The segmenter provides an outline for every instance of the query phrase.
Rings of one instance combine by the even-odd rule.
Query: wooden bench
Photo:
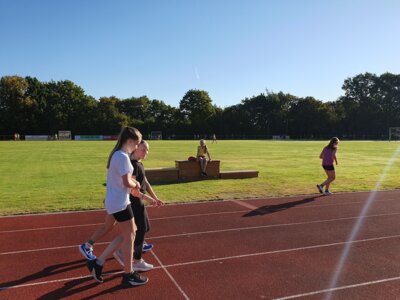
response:
[[[146,176],[150,183],[150,184],[155,183],[172,183],[172,182],[176,183],[178,180],[178,169],[176,168],[150,168],[145,170],[145,172]]]
[[[224,171],[220,172],[220,178],[223,179],[236,179],[249,178],[253,178],[258,177],[259,172],[256,170],[238,170],[236,171]]]
[[[175,164],[177,169],[178,169],[178,178],[181,179],[197,179],[201,178],[201,172],[200,163],[196,161],[180,160],[175,160]],[[212,160],[208,162],[206,170],[208,177],[212,177],[219,178],[220,174],[220,160]]]

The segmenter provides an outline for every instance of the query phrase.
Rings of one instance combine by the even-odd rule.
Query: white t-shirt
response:
[[[123,151],[120,150],[115,152],[112,156],[107,174],[107,189],[105,201],[105,208],[108,214],[112,214],[121,211],[125,210],[130,203],[129,196],[130,189],[123,185],[122,176],[133,172],[133,168],[130,162],[129,156]]]

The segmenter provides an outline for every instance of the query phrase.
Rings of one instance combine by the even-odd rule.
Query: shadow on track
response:
[[[81,260],[72,261],[60,264],[50,266],[46,267],[42,270],[33,274],[28,275],[22,278],[0,284],[0,289],[6,289],[14,286],[26,284],[30,283],[38,279],[42,279],[60,273],[64,273],[64,272],[80,268],[86,268],[85,261]]]
[[[100,284],[94,281],[92,277],[86,278],[77,279],[66,282],[63,287],[52,291],[38,298],[38,300],[42,300],[59,299],[68,298],[74,295],[79,294],[83,292],[88,293],[89,289],[94,289],[93,294],[85,297],[79,297],[86,300],[95,299],[103,295],[114,294],[112,297],[117,296],[115,294],[117,291],[126,289],[130,287],[123,286],[119,284],[108,289],[98,292],[99,288],[106,283],[110,281],[116,281],[120,282],[121,276],[119,273],[114,275],[104,277],[104,283]]]
[[[320,197],[323,197],[323,195],[319,195],[311,197],[310,197],[295,201],[283,203],[275,205],[266,205],[258,208],[247,213],[242,216],[244,217],[249,217],[260,216],[268,214],[274,213],[292,208],[301,205],[311,202]]]

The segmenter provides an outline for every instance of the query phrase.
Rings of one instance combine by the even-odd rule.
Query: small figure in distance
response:
[[[212,144],[214,144],[214,142],[217,143],[217,140],[216,135],[217,134],[213,133],[212,138]]]

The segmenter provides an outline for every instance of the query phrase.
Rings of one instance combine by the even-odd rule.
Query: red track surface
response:
[[[103,284],[96,283],[89,274],[77,246],[86,240],[104,220],[105,211],[95,211],[9,217],[0,218],[0,299],[109,299],[134,297],[145,299],[300,299],[323,299],[327,296],[331,278],[353,227],[370,193],[350,193],[321,197],[317,195],[293,197],[170,205],[155,209],[149,208],[152,229],[146,240],[155,244],[154,250],[143,257],[156,268],[146,274],[151,279],[147,285],[134,288],[123,288],[119,285],[121,278],[121,268],[112,258],[106,264],[104,272],[108,273]],[[332,288],[332,299],[400,299],[400,200],[400,191],[377,192],[376,198],[367,213],[360,231],[351,243],[352,247],[336,286]],[[95,252],[99,255],[114,234],[110,234],[96,245]]]

